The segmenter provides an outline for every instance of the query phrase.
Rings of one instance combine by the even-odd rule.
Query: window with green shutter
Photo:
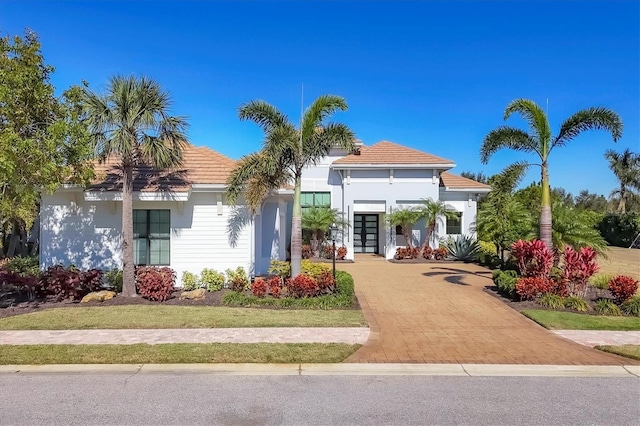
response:
[[[134,263],[137,265],[170,265],[170,210],[133,210],[134,228]]]

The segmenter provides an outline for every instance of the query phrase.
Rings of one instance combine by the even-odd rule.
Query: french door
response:
[[[378,253],[378,242],[379,216],[376,214],[354,214],[354,253]]]

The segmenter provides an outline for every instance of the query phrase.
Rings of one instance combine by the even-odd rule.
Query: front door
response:
[[[378,224],[379,216],[376,214],[354,214],[354,253],[378,253]]]

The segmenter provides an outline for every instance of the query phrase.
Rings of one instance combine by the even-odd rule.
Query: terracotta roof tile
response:
[[[454,174],[449,172],[442,172],[440,176],[441,178],[441,185],[447,188],[464,189],[470,188],[473,189],[477,189],[490,190],[491,188],[489,185],[483,184],[471,179],[465,178]]]
[[[373,165],[380,164],[455,164],[450,160],[435,156],[428,153],[387,141],[381,141],[370,146],[361,146],[359,155],[351,154],[333,162],[334,165],[365,165],[369,164]]]
[[[227,178],[235,166],[235,161],[206,147],[196,147],[188,143],[183,150],[183,166],[175,170],[159,170],[146,166],[137,167],[134,171],[134,191],[152,192],[157,191],[172,191],[177,192],[188,191],[192,184],[222,184],[226,183]],[[97,178],[87,190],[91,191],[122,191],[122,172],[119,166],[119,158],[111,155],[104,163],[95,163],[95,170]]]

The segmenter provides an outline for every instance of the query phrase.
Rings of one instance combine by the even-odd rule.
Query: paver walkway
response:
[[[42,344],[131,344],[142,343],[153,344],[176,343],[335,343],[362,344],[366,342],[369,336],[369,327],[273,327],[271,328],[229,328],[207,329],[163,329],[89,330],[28,330],[0,331],[0,344],[19,345]]]
[[[561,338],[533,322],[484,291],[483,287],[492,285],[490,272],[476,265],[459,263],[395,264],[374,257],[358,257],[355,263],[339,265],[354,276],[357,291],[365,316],[371,327],[371,337],[363,347],[348,358],[346,362],[388,362],[453,363],[599,365],[639,364],[637,361],[598,351]]]
[[[580,344],[592,347],[600,345],[640,345],[640,331],[613,331],[591,330],[553,330],[553,333],[559,336],[573,341]]]

